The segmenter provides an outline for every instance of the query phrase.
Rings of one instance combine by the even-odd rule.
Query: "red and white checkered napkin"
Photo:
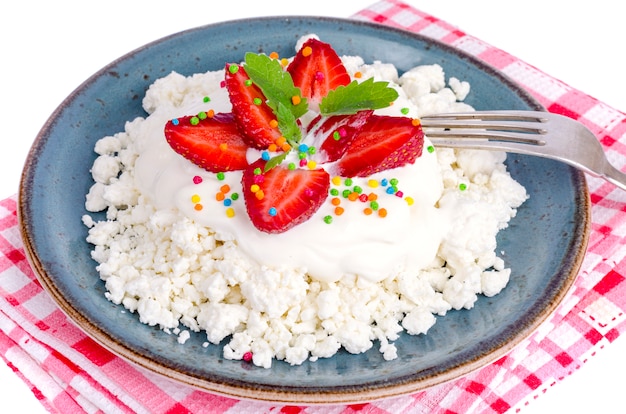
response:
[[[282,406],[231,399],[199,391],[139,370],[96,344],[70,322],[40,286],[26,260],[17,224],[15,197],[0,201],[0,355],[19,377],[27,383],[48,411],[61,413],[98,412],[179,413],[196,412],[348,413],[361,410],[370,413],[437,412],[456,413],[475,412],[514,412],[565,377],[573,373],[589,358],[625,331],[626,289],[626,247],[622,241],[626,232],[626,194],[601,180],[589,178],[593,222],[588,253],[574,287],[553,317],[536,332],[505,357],[463,378],[413,395],[351,406],[315,407]],[[566,114],[583,122],[600,138],[613,162],[620,167],[626,163],[626,115],[554,79],[522,61],[475,38],[434,17],[414,9],[397,0],[383,0],[356,14],[354,18],[404,28],[435,38],[469,52],[500,70],[522,85],[550,111]]]

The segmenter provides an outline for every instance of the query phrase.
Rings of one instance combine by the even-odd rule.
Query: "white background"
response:
[[[316,15],[348,17],[376,1],[322,0],[306,1],[254,1],[242,0],[235,2],[137,0],[96,2],[59,0],[55,1],[3,1],[0,10],[1,77],[0,98],[2,121],[0,129],[0,200],[17,193],[22,166],[28,151],[39,130],[55,107],[84,80],[103,66],[124,54],[151,41],[179,31],[219,21],[248,17],[278,15]],[[408,4],[449,22],[464,31],[512,54],[552,76],[622,111],[626,110],[626,91],[623,80],[626,68],[623,57],[625,33],[621,3],[613,0],[580,1],[534,0],[513,3],[493,0],[407,0]],[[624,404],[620,377],[626,370],[626,340],[621,338],[591,358],[579,371],[548,389],[546,393],[522,409],[522,413],[613,411]],[[0,404],[4,407],[18,405],[22,412],[44,412],[43,408],[24,384],[4,363],[0,363]]]

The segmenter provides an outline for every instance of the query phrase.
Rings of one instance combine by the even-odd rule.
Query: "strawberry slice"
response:
[[[351,115],[338,115],[325,118],[320,116],[315,120],[309,128],[308,133],[314,136],[315,142],[322,142],[319,148],[323,157],[319,162],[332,162],[337,160],[343,155],[357,133],[366,123],[373,112],[372,110],[364,110]]]
[[[358,176],[363,177],[385,170],[400,167],[413,162],[421,155],[424,142],[424,135],[419,123],[415,124],[411,118],[373,115],[368,118],[367,123],[357,132],[348,145],[342,158],[338,160],[335,166],[337,175],[348,177]]]
[[[327,95],[329,91],[334,89],[341,85],[345,86],[352,81],[340,58],[330,44],[322,42],[314,38],[310,38],[304,43],[286,70],[291,74],[295,86],[300,87],[302,96],[308,99],[310,108],[317,108],[323,97]]]
[[[166,140],[173,150],[195,164],[209,171],[217,173],[226,171],[241,170],[248,166],[246,155],[248,147],[240,132],[232,114],[228,113],[221,113],[203,119],[193,116],[187,116],[168,121],[165,126],[164,131]]]
[[[282,136],[276,125],[275,127],[270,124],[277,119],[272,110],[266,103],[266,99],[262,92],[256,85],[252,84],[244,68],[240,65],[227,64],[225,72],[225,84],[228,91],[232,107],[232,111],[240,126],[246,140],[250,146],[259,149],[265,149]],[[232,68],[236,68],[236,70],[229,70]]]
[[[247,212],[254,226],[261,231],[269,233],[281,233],[309,219],[320,207],[327,197],[330,185],[330,176],[324,169],[311,170],[303,169],[290,170],[287,166],[279,165],[272,168],[268,172],[263,172],[266,162],[260,159],[244,170],[242,178],[242,186]]]

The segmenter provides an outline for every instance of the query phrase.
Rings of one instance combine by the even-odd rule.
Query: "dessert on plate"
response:
[[[398,357],[393,341],[403,332],[413,335],[426,334],[437,318],[454,309],[471,309],[479,295],[494,296],[506,286],[511,272],[496,253],[496,237],[527,198],[526,190],[507,173],[504,153],[434,148],[422,131],[418,117],[430,113],[472,110],[463,102],[471,86],[455,78],[447,79],[439,65],[422,65],[400,74],[391,63],[367,62],[357,56],[339,56],[331,45],[311,34],[298,40],[293,57],[246,53],[240,62],[225,62],[224,69],[186,76],[174,72],[152,83],[142,102],[148,116],[129,121],[122,132],[100,139],[94,148],[98,156],[91,171],[94,183],[85,199],[88,212],[107,212],[104,221],[85,214],[94,259],[110,300],[137,314],[140,321],[176,335],[182,345],[194,331],[206,334],[206,346],[221,345],[226,359],[248,360],[266,369],[277,359],[295,365],[345,352],[362,353],[376,346],[386,360]]]

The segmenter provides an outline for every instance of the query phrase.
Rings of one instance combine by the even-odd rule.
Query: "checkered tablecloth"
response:
[[[30,388],[47,410],[62,413],[98,412],[177,413],[349,413],[357,411],[371,413],[417,413],[516,412],[537,396],[567,376],[574,373],[591,357],[618,337],[625,329],[626,285],[624,281],[626,245],[622,241],[626,232],[626,193],[601,180],[589,177],[592,205],[592,231],[587,254],[575,286],[555,313],[539,330],[501,359],[463,378],[411,395],[352,406],[279,406],[261,402],[241,401],[200,391],[175,383],[139,369],[100,347],[68,320],[41,287],[27,262],[20,237],[16,213],[16,196],[0,201],[0,356]],[[435,38],[472,54],[500,70],[524,87],[550,111],[565,114],[581,121],[599,137],[613,163],[619,167],[626,163],[626,115],[619,111],[551,77],[540,70],[436,18],[395,0],[383,0],[355,14],[353,18],[403,28]]]

